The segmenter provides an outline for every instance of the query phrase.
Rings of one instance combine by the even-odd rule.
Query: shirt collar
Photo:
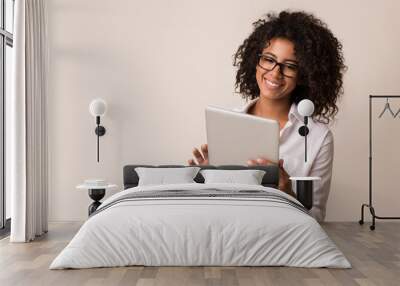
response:
[[[288,120],[293,123],[297,120],[302,122],[303,120],[302,116],[298,113],[297,108],[297,104],[293,103],[292,102],[288,115]],[[242,112],[247,113],[248,113],[249,109],[257,102],[258,98],[253,100],[252,100],[245,105],[242,110]]]

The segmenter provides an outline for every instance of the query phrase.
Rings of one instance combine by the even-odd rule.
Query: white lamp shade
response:
[[[297,107],[298,113],[302,116],[310,116],[313,114],[314,110],[314,105],[312,101],[307,99],[304,99],[299,102]]]
[[[107,106],[106,102],[102,99],[99,98],[97,99],[92,100],[89,106],[89,110],[92,115],[96,117],[97,116],[102,116],[106,113],[107,107]]]

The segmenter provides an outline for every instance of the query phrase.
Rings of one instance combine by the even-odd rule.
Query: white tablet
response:
[[[279,160],[279,125],[278,121],[263,118],[247,114],[209,106],[205,109],[207,138],[209,157],[209,163],[212,165],[247,165],[247,160],[263,157],[277,163]]]

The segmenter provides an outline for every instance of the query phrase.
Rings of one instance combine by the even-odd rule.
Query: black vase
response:
[[[313,204],[313,180],[296,180],[296,186],[297,198],[304,206],[306,208],[309,210],[312,208]]]
[[[97,209],[101,204],[100,200],[105,196],[105,189],[90,189],[88,190],[89,196],[94,202],[89,206],[88,211],[89,216],[94,212],[97,210]]]

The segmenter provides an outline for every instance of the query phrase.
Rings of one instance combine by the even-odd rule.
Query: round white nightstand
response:
[[[76,187],[78,189],[83,189],[88,190],[89,197],[94,201],[88,208],[88,212],[89,216],[94,212],[96,211],[96,210],[101,204],[100,200],[103,198],[107,189],[115,188],[118,186],[114,184],[95,185],[89,184],[81,184]]]

